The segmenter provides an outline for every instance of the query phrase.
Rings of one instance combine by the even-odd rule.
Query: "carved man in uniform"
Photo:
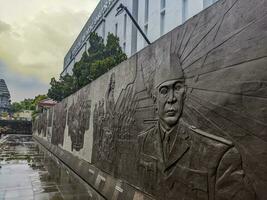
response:
[[[139,146],[139,165],[138,169],[141,176],[140,181],[140,186],[150,193],[154,195],[156,199],[165,200],[250,200],[257,199],[245,175],[240,154],[231,141],[200,130],[187,124],[181,119],[186,91],[185,81],[182,69],[178,61],[171,57],[170,65],[156,69],[155,79],[154,77],[155,101],[157,103],[158,123],[153,127],[138,136]]]

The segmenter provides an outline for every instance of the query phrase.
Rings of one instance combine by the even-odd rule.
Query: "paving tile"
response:
[[[78,178],[71,173],[68,173],[66,166],[46,155],[47,153],[40,149],[38,147],[32,139],[28,137],[27,138],[10,136],[0,147],[0,200],[54,200],[84,200],[92,198],[88,191],[88,186]]]

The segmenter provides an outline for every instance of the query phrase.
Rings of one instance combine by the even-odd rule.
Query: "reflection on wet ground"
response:
[[[58,160],[52,159],[44,149],[40,149],[34,141],[33,141],[31,136],[10,135],[1,145],[0,141],[0,200],[4,199],[11,200],[29,200],[33,199],[40,200],[59,200],[63,199],[74,200],[80,200],[95,199],[91,197],[96,195],[94,190],[71,172],[62,164]],[[103,199],[100,196],[99,199]]]

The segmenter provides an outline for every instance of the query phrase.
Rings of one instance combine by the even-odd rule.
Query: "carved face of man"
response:
[[[174,126],[178,121],[179,117],[180,117],[182,112],[185,89],[184,81],[182,80],[171,80],[163,83],[156,89],[158,89],[157,102],[158,112],[160,121],[166,128],[170,128]]]

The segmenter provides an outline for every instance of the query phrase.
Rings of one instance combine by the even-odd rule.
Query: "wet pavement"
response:
[[[99,195],[88,185],[71,171],[63,164],[44,149],[38,146],[33,140],[31,136],[10,135],[5,139],[0,140],[0,200],[44,200],[76,200],[99,199],[104,199],[101,197],[94,198]]]

